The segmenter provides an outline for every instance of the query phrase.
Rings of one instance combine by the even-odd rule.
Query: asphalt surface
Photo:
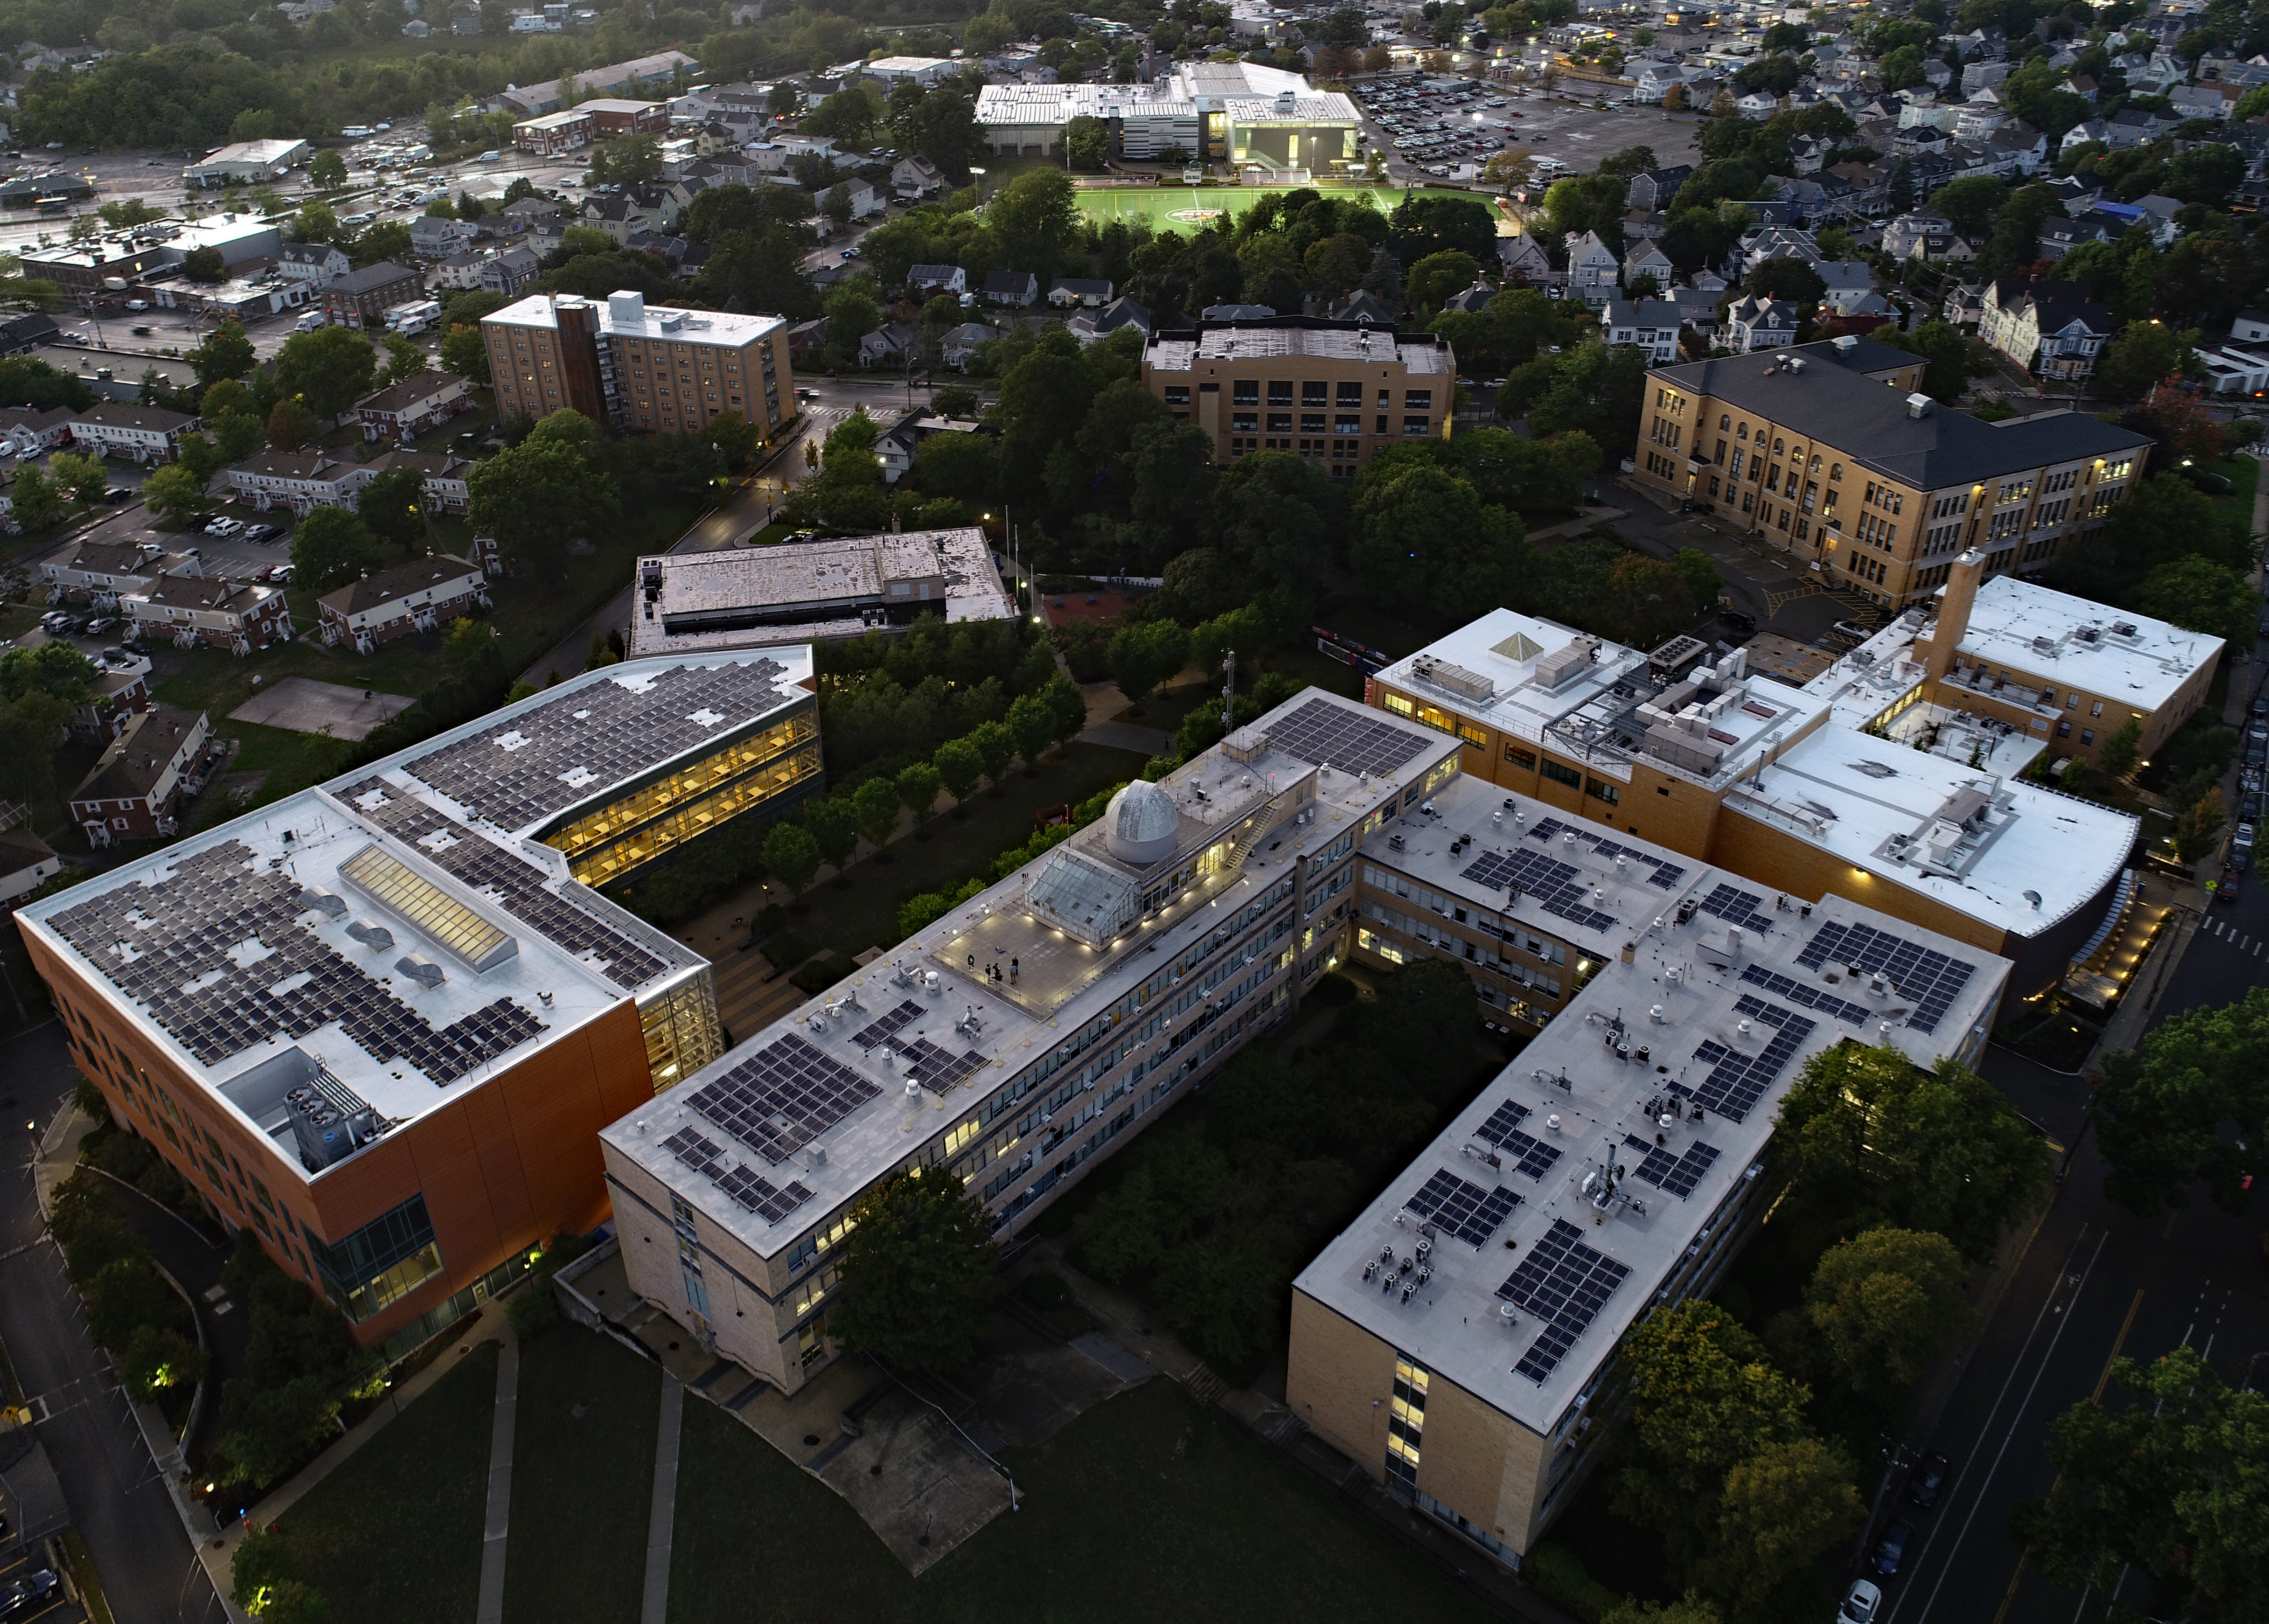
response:
[[[0,1142],[11,1167],[0,1185],[0,1335],[24,1393],[46,1411],[38,1431],[53,1460],[78,1531],[85,1537],[118,1624],[216,1619],[225,1617],[104,1357],[91,1341],[76,1295],[64,1279],[60,1251],[44,1236],[30,1170],[33,1142],[26,1122],[43,1132],[67,1102],[76,1076],[60,1025],[52,1022],[0,1045]]]

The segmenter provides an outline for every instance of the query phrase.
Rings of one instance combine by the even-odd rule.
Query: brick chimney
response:
[[[1957,647],[1966,632],[1985,563],[1985,555],[1974,548],[1964,551],[1953,564],[1938,606],[1936,623],[1931,635],[1926,668],[1930,680],[1943,680],[1953,670]]]

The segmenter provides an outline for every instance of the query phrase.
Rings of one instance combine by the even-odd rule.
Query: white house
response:
[[[1677,339],[1681,323],[1679,305],[1672,301],[1652,299],[1631,300],[1614,299],[1608,304],[1602,326],[1609,348],[1633,345],[1644,351],[1651,365],[1667,365],[1677,360]]]
[[[2091,376],[2100,352],[2111,336],[2117,320],[2109,309],[2092,301],[2088,287],[2073,282],[2023,282],[1999,279],[1988,287],[1980,310],[1979,337],[2016,365],[2038,372],[2044,378],[2073,381]]]
[[[1595,232],[1569,234],[1566,240],[1568,253],[1568,284],[1571,293],[1595,308],[1607,303],[1617,287],[1621,267],[1615,255]]]
[[[1734,301],[1727,312],[1725,325],[1726,347],[1739,354],[1793,344],[1800,315],[1793,302],[1749,295]]]
[[[320,287],[347,274],[352,268],[348,255],[336,245],[314,243],[285,243],[279,247],[275,268],[277,275],[287,280],[302,281]]]
[[[926,298],[940,293],[948,293],[958,296],[968,292],[966,272],[959,266],[932,264],[915,264],[910,268],[907,277],[907,291]]]
[[[327,646],[350,644],[366,655],[381,644],[417,631],[432,631],[476,607],[489,608],[484,570],[462,558],[438,553],[358,579],[318,599],[321,634]]]
[[[72,439],[81,448],[99,457],[121,455],[138,463],[174,460],[182,437],[201,426],[196,416],[128,402],[109,402],[93,408],[74,418],[70,429]]]

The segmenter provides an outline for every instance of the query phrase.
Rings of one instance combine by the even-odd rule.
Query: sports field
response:
[[[1278,194],[1274,188],[1163,185],[1156,188],[1087,188],[1075,193],[1078,206],[1090,218],[1100,221],[1147,219],[1154,230],[1193,231],[1204,228],[1210,218],[1187,218],[1188,210],[1218,211],[1231,218],[1250,208],[1262,197]],[[1406,196],[1401,189],[1384,185],[1377,187],[1320,187],[1313,188],[1334,198],[1366,197],[1381,211],[1391,211]],[[1416,188],[1410,196],[1468,198],[1488,208],[1490,200],[1482,194],[1451,188]]]

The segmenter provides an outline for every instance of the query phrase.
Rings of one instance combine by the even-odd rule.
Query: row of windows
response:
[[[1325,380],[1306,380],[1300,385],[1298,404],[1310,407],[1332,406],[1360,408],[1365,403],[1365,388],[1362,382],[1341,381],[1335,387]],[[1258,405],[1261,403],[1260,380],[1232,380],[1232,405]],[[1289,380],[1268,380],[1268,405],[1295,405],[1294,383]],[[1405,389],[1403,403],[1408,410],[1430,409],[1432,390],[1427,389]],[[1178,386],[1166,389],[1167,404],[1188,404],[1188,388]],[[1382,409],[1391,406],[1393,391],[1384,386],[1376,390],[1376,405]]]

